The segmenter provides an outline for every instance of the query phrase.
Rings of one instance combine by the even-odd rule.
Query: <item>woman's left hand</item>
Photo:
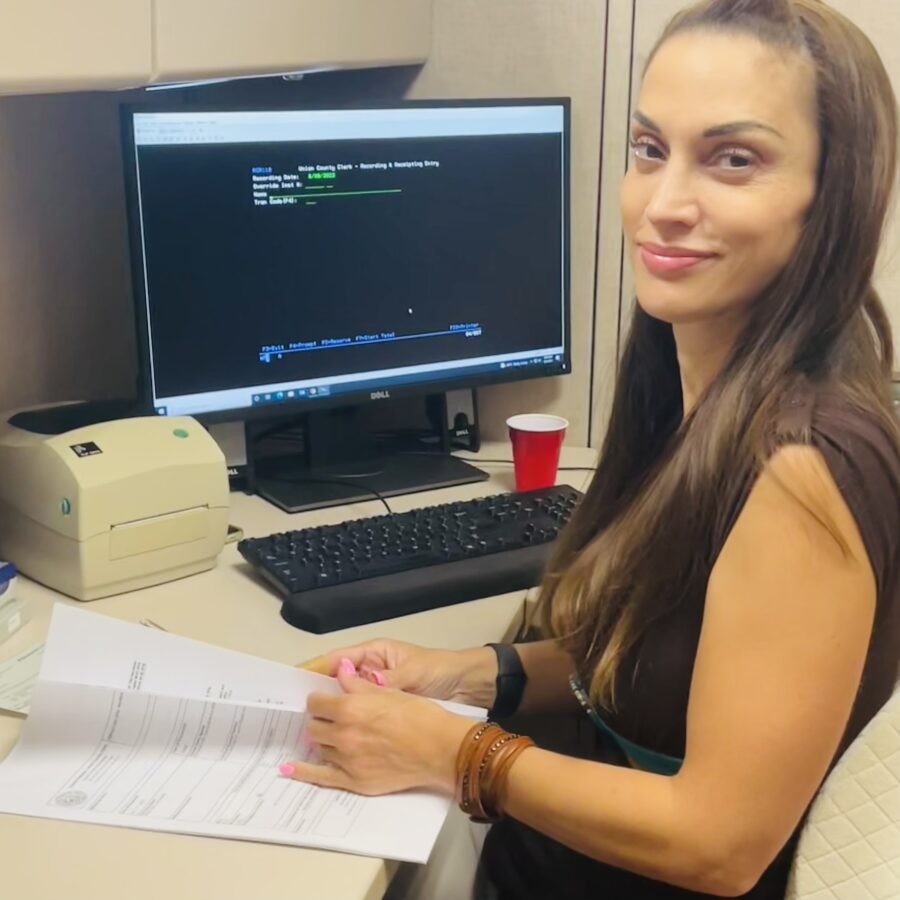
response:
[[[322,765],[296,760],[281,767],[281,773],[291,778],[325,787],[342,789],[365,795],[377,795],[424,787],[452,794],[455,788],[455,761],[458,748],[473,723],[468,719],[452,714],[430,700],[376,685],[356,675],[350,666],[341,666],[337,676],[344,691],[342,695],[313,694],[308,697],[305,736],[316,747]]]

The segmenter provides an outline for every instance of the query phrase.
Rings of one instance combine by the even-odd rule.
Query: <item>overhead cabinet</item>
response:
[[[152,0],[0,0],[0,93],[22,93],[127,87],[148,83],[151,79],[153,62],[151,20]]]
[[[421,63],[427,58],[431,37],[432,0],[184,0],[0,0],[0,93],[24,93],[123,88],[187,80],[299,72],[328,68],[348,68]]]
[[[333,67],[347,68],[424,62],[427,56],[431,37],[431,0],[234,0],[156,0],[156,46],[155,79],[164,81],[211,77],[224,73],[241,75]]]

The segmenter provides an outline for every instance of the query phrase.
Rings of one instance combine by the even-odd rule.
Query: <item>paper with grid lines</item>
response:
[[[0,812],[142,829],[308,846],[425,863],[450,806],[448,799],[422,791],[372,798],[311,786],[278,776],[279,763],[311,757],[302,739],[307,694],[314,692],[341,693],[334,679],[58,604],[54,610],[40,675],[20,741],[0,767]],[[454,710],[480,717],[484,711],[454,705]]]

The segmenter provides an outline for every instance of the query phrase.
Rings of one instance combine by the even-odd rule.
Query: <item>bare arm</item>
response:
[[[568,686],[568,679],[574,670],[574,664],[570,656],[553,640],[515,644],[527,676],[526,686],[518,712],[525,714],[574,712],[581,709]],[[486,708],[492,707],[496,698],[497,656],[491,647],[480,647],[458,652],[456,665],[462,668],[457,696],[464,698],[466,702]]]
[[[335,675],[342,659],[349,659],[363,677],[372,679],[373,672],[378,672],[378,683],[425,696],[458,701],[489,709],[495,702],[498,669],[496,653],[489,646],[456,651],[432,650],[392,640],[377,640],[337,650],[303,663],[304,668],[326,675]],[[579,708],[568,687],[568,677],[574,669],[573,661],[553,640],[516,645],[528,678],[519,712],[527,713],[575,711]]]
[[[573,660],[554,639],[531,643],[517,644],[516,647],[528,677],[519,712],[526,714],[551,712],[558,713],[579,711],[580,707],[569,688],[568,679],[575,669]]]
[[[791,447],[781,451],[757,483],[714,569],[709,586],[688,711],[686,759],[678,776],[667,777],[568,758],[537,749],[525,751],[510,772],[505,809],[511,816],[596,859],[687,888],[722,895],[740,895],[755,883],[796,826],[836,751],[860,681],[875,608],[875,578],[854,521],[820,454],[811,448]],[[783,488],[783,483],[824,517],[827,528]]]

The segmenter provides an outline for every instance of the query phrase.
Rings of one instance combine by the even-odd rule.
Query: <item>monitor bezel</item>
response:
[[[143,243],[141,235],[133,124],[135,113],[188,112],[222,112],[352,110],[388,110],[393,109],[538,105],[561,106],[563,110],[563,192],[562,215],[563,247],[563,315],[564,351],[559,362],[452,378],[437,372],[434,378],[380,389],[376,386],[341,394],[289,400],[281,403],[186,413],[199,421],[209,424],[266,419],[287,419],[316,411],[371,403],[386,399],[397,399],[572,374],[571,322],[571,224],[571,99],[567,97],[517,97],[505,98],[395,100],[386,102],[301,104],[273,100],[257,103],[194,103],[187,100],[120,104],[120,118],[129,250],[138,362],[137,400],[139,411],[147,415],[158,414],[153,400],[148,315],[143,267]]]

